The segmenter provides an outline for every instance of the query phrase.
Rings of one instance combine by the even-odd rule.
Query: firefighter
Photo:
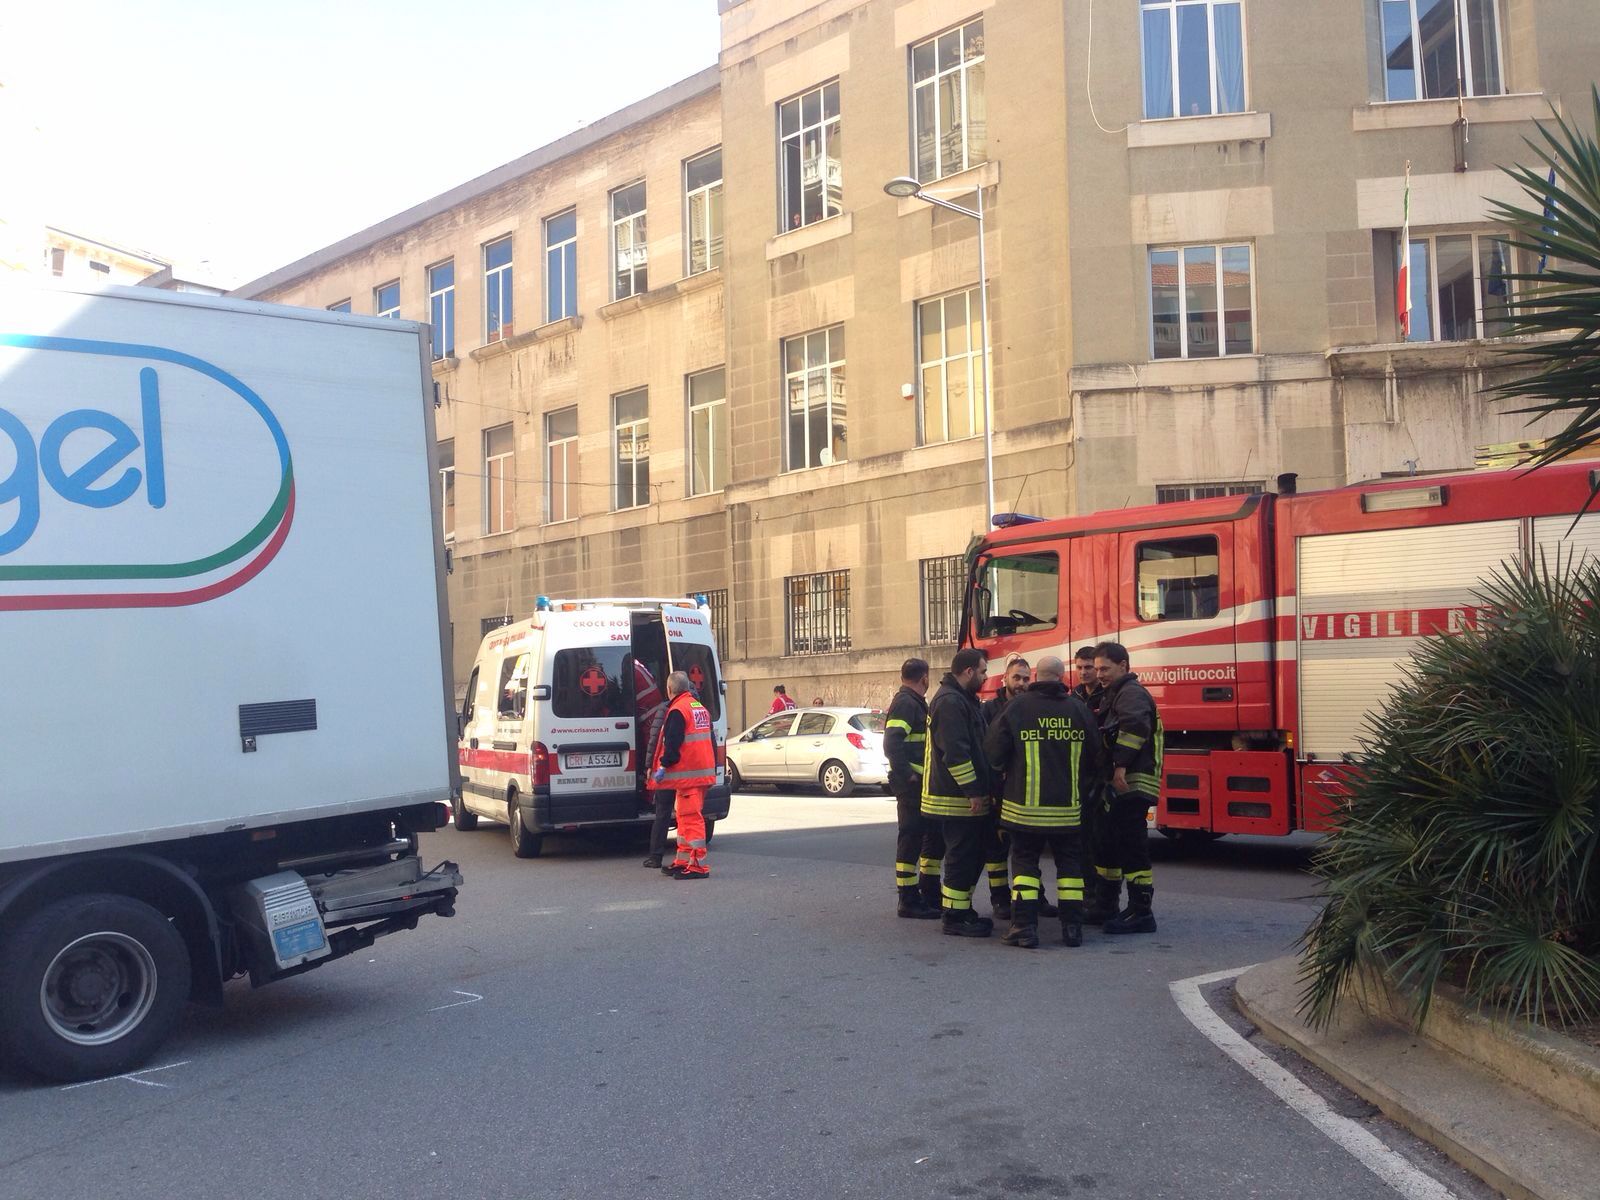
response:
[[[1122,880],[1128,885],[1128,907],[1103,923],[1106,934],[1155,933],[1157,928],[1152,909],[1153,876],[1146,820],[1148,808],[1158,802],[1163,754],[1163,727],[1154,700],[1130,670],[1128,651],[1116,642],[1103,642],[1095,647],[1096,672],[1104,691],[1100,713],[1101,734],[1110,766],[1109,804],[1106,843],[1110,850],[1109,874],[1101,878],[1102,901],[1114,909]]]
[[[1073,665],[1076,671],[1077,683],[1072,689],[1072,694],[1084,703],[1093,715],[1097,707],[1101,689],[1095,669],[1095,646],[1087,645],[1079,648],[1075,653]]]
[[[921,802],[922,815],[940,821],[946,848],[942,874],[942,933],[953,936],[988,937],[994,922],[972,912],[972,893],[982,868],[985,821],[991,810],[992,783],[983,747],[982,713],[977,697],[988,672],[984,652],[971,647],[958,650],[929,707],[928,739],[926,743]]]
[[[716,782],[716,762],[711,715],[693,695],[687,673],[677,670],[667,677],[668,706],[653,764],[652,782],[674,790],[677,819],[677,851],[672,867],[662,871],[680,880],[702,880],[709,874],[706,862],[706,830],[703,812],[704,791]]]
[[[1009,920],[1011,916],[1011,891],[1007,865],[1006,841],[999,819],[998,806],[1004,782],[996,777],[994,803],[985,832],[983,850],[985,869],[989,885],[992,916],[998,920]],[[999,689],[994,696],[981,704],[985,729],[992,727],[1010,700],[1024,692],[1031,682],[1031,667],[1027,659],[1014,651],[1007,656]]]
[[[1085,788],[1082,810],[1082,845],[1086,867],[1092,867],[1095,887],[1090,892],[1084,918],[1085,924],[1100,925],[1117,914],[1121,890],[1120,873],[1111,866],[1112,856],[1106,843],[1104,810],[1108,802],[1104,779],[1095,786]],[[1071,693],[1085,704],[1098,724],[1103,716],[1099,710],[1104,693],[1095,670],[1095,645],[1084,645],[1075,652],[1073,661],[1078,681]]]
[[[913,919],[938,919],[941,913],[940,892],[940,867],[945,849],[939,823],[922,815],[921,798],[928,711],[925,698],[929,687],[930,666],[925,660],[910,657],[901,667],[901,686],[888,707],[883,744],[889,764],[889,784],[897,803],[896,881],[898,893],[898,917]]]
[[[1056,656],[1045,656],[1038,665],[1036,678],[1021,695],[1011,699],[986,734],[985,749],[990,765],[1006,779],[999,819],[1008,832],[1013,893],[1011,926],[1002,939],[1006,944],[1030,949],[1039,946],[1037,927],[1042,893],[1040,866],[1043,851],[1048,847],[1056,868],[1063,943],[1072,948],[1083,944],[1083,887],[1081,829],[1082,798],[1095,795],[1100,785],[1098,731],[1086,706],[1069,691],[1063,680],[1066,665]]]

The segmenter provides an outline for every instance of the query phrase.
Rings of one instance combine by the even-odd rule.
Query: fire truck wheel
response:
[[[472,831],[478,828],[479,820],[478,815],[467,810],[464,803],[464,797],[458,794],[452,798],[451,805],[453,823],[458,830],[465,832]]]
[[[838,760],[830,760],[822,767],[819,777],[822,786],[827,795],[834,797],[845,797],[851,795],[854,789],[854,782],[847,768]]]
[[[68,1082],[109,1076],[128,1071],[146,1060],[174,1030],[190,994],[190,959],[186,943],[167,917],[151,906],[127,896],[100,894],[62,899],[25,919],[0,946],[0,957],[12,968],[9,986],[0,995],[0,1051],[37,1075]]]
[[[525,859],[537,858],[541,855],[543,839],[542,834],[528,830],[525,824],[516,791],[511,790],[508,800],[508,822],[514,856]]]

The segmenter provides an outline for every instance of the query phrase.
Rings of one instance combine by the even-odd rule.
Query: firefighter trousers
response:
[[[672,869],[686,875],[705,875],[709,873],[706,863],[706,828],[703,813],[705,787],[676,789],[677,849]]]
[[[1102,879],[1121,879],[1120,868],[1114,866],[1115,854],[1111,839],[1111,792],[1109,786],[1102,786],[1090,791],[1082,803],[1082,842],[1086,868]]]
[[[1058,898],[1066,914],[1070,904],[1081,904],[1083,897],[1082,832],[1079,825],[1046,830],[1006,830],[1010,846],[1010,863],[1014,901],[1038,902],[1044,893],[1041,861],[1044,851],[1048,848],[1055,866]]]
[[[1008,873],[1008,853],[1006,844],[1012,834],[1000,826],[997,810],[984,817],[985,826],[983,834],[982,857],[992,899],[1009,898],[1010,884]]]
[[[1107,821],[1106,840],[1108,850],[1107,871],[1101,871],[1102,878],[1126,881],[1130,888],[1152,886],[1153,876],[1147,822],[1148,808],[1156,803],[1155,799],[1141,792],[1114,793],[1108,788],[1110,803]]]
[[[971,910],[973,889],[983,869],[986,840],[989,833],[987,816],[974,815],[967,817],[944,817],[941,822],[945,850],[942,884],[942,907],[946,916],[959,916]]]
[[[938,885],[945,848],[944,838],[938,820],[922,815],[920,790],[897,793],[896,886],[902,888],[920,886],[924,894],[936,905],[939,900]]]

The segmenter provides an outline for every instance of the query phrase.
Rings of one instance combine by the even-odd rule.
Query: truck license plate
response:
[[[622,766],[622,755],[620,751],[577,753],[565,755],[567,768],[618,768]]]

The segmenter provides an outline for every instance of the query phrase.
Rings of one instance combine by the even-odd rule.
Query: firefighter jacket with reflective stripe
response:
[[[1159,797],[1163,754],[1163,729],[1154,699],[1131,672],[1103,691],[1100,713],[1101,733],[1110,761],[1107,769],[1124,768],[1130,791],[1142,793],[1154,800]]]
[[[883,741],[884,751],[889,764],[889,785],[897,795],[920,792],[928,717],[926,699],[910,688],[902,686],[892,700],[888,708]]]
[[[662,735],[656,753],[652,769],[665,769],[660,785],[667,788],[692,788],[713,786],[716,781],[716,762],[710,713],[687,690],[673,698],[669,705]]]
[[[1099,732],[1088,709],[1058,680],[1032,682],[1024,693],[1010,700],[986,734],[985,749],[990,765],[1005,777],[1000,822],[1007,827],[1028,830],[1047,830],[1074,827],[1081,823],[1081,800],[1099,785]]]
[[[988,813],[992,791],[991,776],[983,750],[984,729],[979,702],[947,673],[929,706],[928,738],[925,747],[921,808],[924,815],[939,817],[972,817]],[[984,802],[976,814],[971,807],[971,800]]]

